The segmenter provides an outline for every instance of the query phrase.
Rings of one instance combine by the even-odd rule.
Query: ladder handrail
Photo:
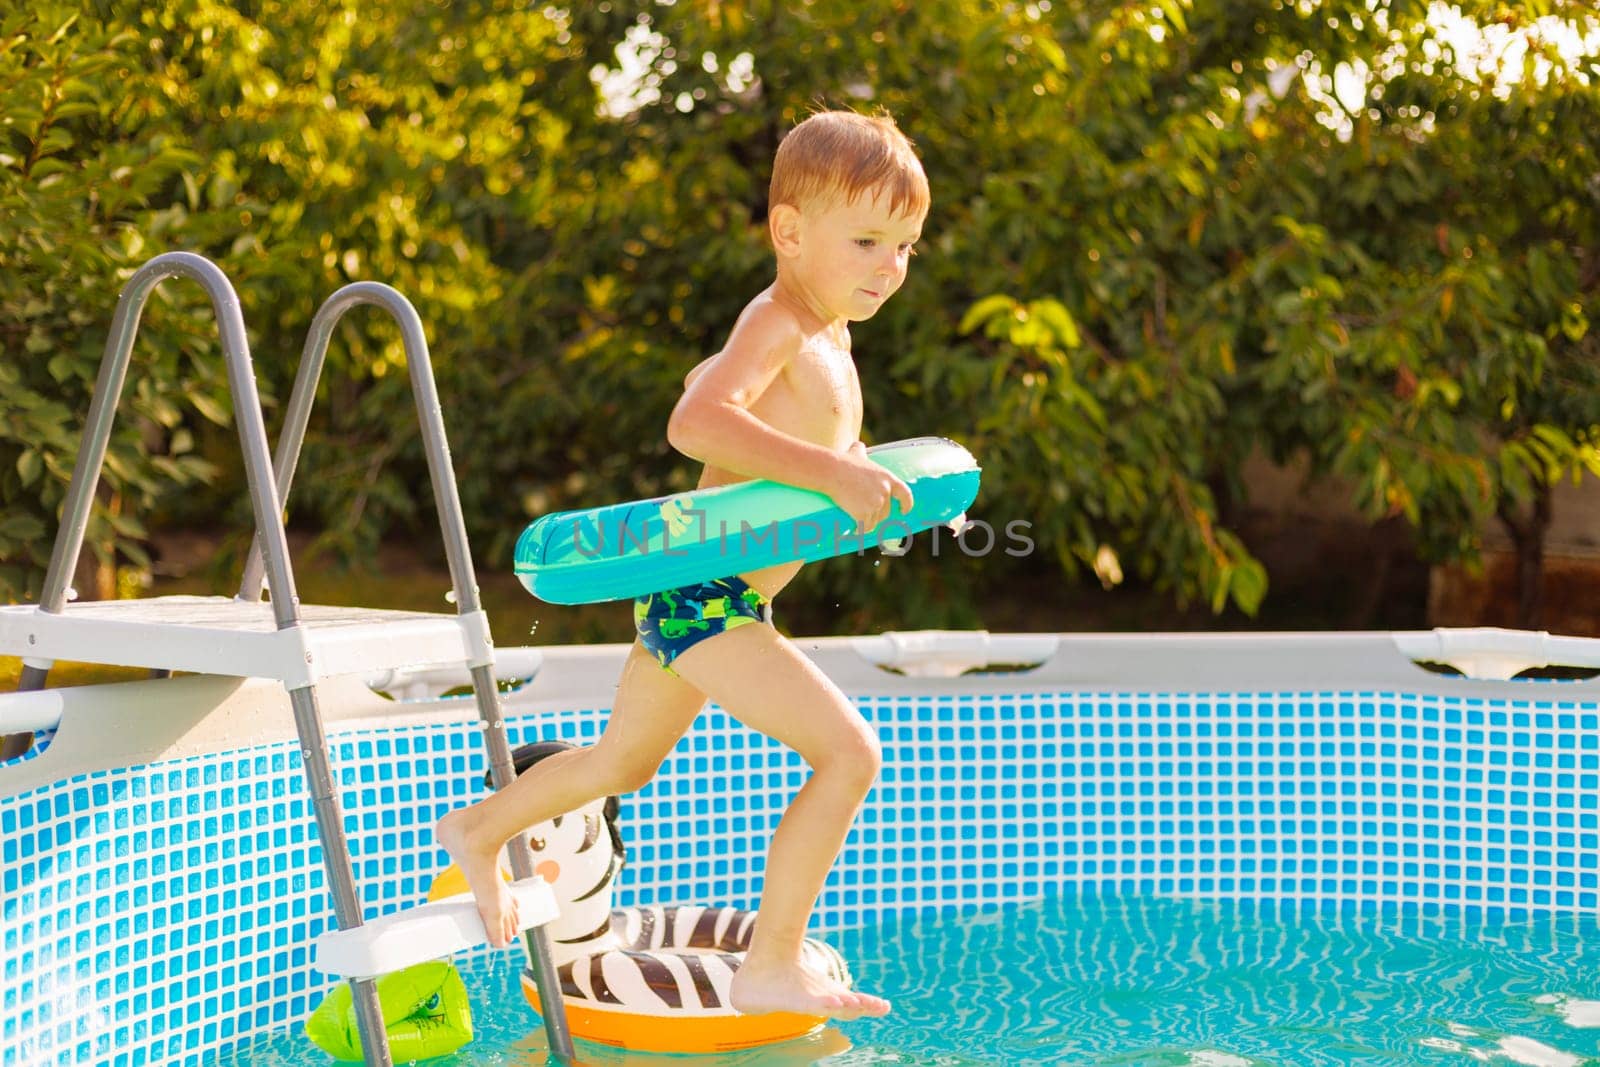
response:
[[[446,437],[442,431],[442,413],[423,324],[417,311],[404,295],[384,283],[365,281],[346,284],[325,300],[312,320],[274,456],[275,485],[280,501],[287,502],[332,334],[342,316],[356,306],[371,305],[387,311],[399,327],[423,437],[427,461],[459,614],[469,614],[480,609],[480,597],[467,544],[465,524]],[[239,592],[240,599],[259,599],[263,564],[259,542],[252,542]]]
[[[389,313],[400,329],[431,482],[459,616],[481,614],[480,598],[424,328],[418,312],[404,295],[384,283],[365,281],[346,284],[325,300],[310,325],[273,461],[273,482],[279,502],[288,498],[332,334],[341,317],[355,306],[373,305]],[[548,937],[541,925],[525,932],[552,1053],[560,1062],[572,1062],[574,1053]],[[495,789],[505,788],[517,777],[505,731],[496,682],[488,662],[470,664],[475,699],[485,727],[485,745]],[[258,536],[247,556],[238,597],[251,602],[261,596],[262,554]],[[508,858],[515,878],[519,881],[534,877],[533,861],[523,833],[508,842]],[[484,638],[486,661],[488,637],[485,627]]]
[[[459,615],[469,615],[481,611],[481,601],[467,539],[467,535],[424,328],[418,312],[404,295],[384,283],[364,281],[346,284],[325,300],[311,322],[274,457],[276,495],[281,502],[288,499],[333,330],[345,313],[360,305],[376,306],[387,312],[400,328],[439,521]],[[492,729],[489,756],[496,789],[515,779],[514,763],[502,730]],[[262,574],[262,556],[258,537],[247,555],[238,597],[244,600],[259,600]],[[518,868],[518,848],[511,849],[514,874],[519,878],[532,876],[531,858],[525,871]]]
[[[246,332],[237,293],[221,269],[204,258],[189,252],[170,252],[156,256],[133,273],[121,292],[103,356],[84,435],[64,503],[62,523],[54,545],[39,603],[41,611],[57,614],[64,610],[68,585],[76,568],[143,310],[156,285],[171,277],[184,277],[199,283],[209,295],[218,326],[255,520],[257,542],[265,545],[265,567],[279,630],[298,625],[298,600],[288,562],[288,550]]]

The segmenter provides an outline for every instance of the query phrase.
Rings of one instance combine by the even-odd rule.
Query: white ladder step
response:
[[[416,665],[460,663],[476,666],[492,663],[492,647],[485,613],[457,614],[302,605],[300,627],[278,631],[270,603],[242,601],[220,596],[169,596],[147,599],[69,603],[61,613],[48,613],[31,604],[0,606],[0,653],[43,663],[64,660],[281,680],[294,689],[326,677]]]
[[[314,964],[320,971],[345,978],[375,978],[486,943],[487,936],[471,894],[461,894],[422,904],[380,917],[354,929],[329,931],[314,940]],[[558,909],[553,892],[543,879],[536,877],[512,883],[508,887],[517,902],[520,930],[541,926],[557,917]]]

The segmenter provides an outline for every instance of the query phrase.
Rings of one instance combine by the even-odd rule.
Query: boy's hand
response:
[[[829,494],[833,501],[855,521],[857,531],[864,533],[873,529],[889,517],[892,503],[899,502],[903,513],[909,512],[913,504],[913,494],[903,481],[868,458],[865,445],[858,440],[841,456],[834,482]]]

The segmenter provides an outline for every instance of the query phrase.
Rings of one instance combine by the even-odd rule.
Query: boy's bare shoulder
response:
[[[756,296],[742,311],[721,351],[703,360],[689,371],[685,379],[685,386],[691,383],[713,364],[729,356],[739,363],[779,368],[802,349],[806,335],[799,317],[790,309],[773,298],[770,290]]]
[[[728,347],[732,347],[737,343],[750,343],[792,355],[804,342],[806,334],[799,316],[774,295],[770,288],[752,300],[742,312],[729,338]]]

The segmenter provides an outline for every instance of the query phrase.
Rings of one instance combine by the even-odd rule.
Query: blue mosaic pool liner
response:
[[[1592,705],[1344,693],[1185,696],[1076,694],[864,698],[859,704],[884,741],[885,770],[819,902],[819,930],[871,923],[896,913],[995,907],[1058,892],[1221,897],[1286,908],[1371,907],[1499,913],[1596,910],[1600,891],[1600,714]],[[81,777],[0,802],[0,1049],[0,1066],[194,1064],[258,1035],[300,1023],[331,983],[309,965],[309,942],[333,923],[297,745],[287,743]],[[796,756],[712,709],[680,744],[652,786],[623,800],[621,830],[631,849],[617,904],[688,902],[755,906],[768,836],[805,771]],[[438,816],[482,794],[483,746],[469,700],[458,724],[372,728],[331,738],[357,876],[369,916],[420,900],[446,859],[431,837]],[[596,740],[604,713],[585,710],[519,720],[511,706],[512,739]]]

